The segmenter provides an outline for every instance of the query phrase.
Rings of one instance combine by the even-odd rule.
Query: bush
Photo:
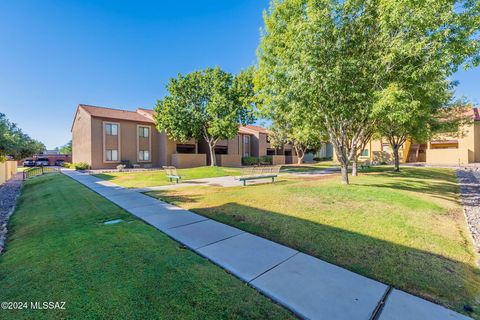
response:
[[[242,164],[245,165],[258,165],[259,163],[259,158],[257,157],[248,156],[246,157],[242,157]]]
[[[62,165],[62,167],[69,168],[73,168],[73,164],[68,162],[63,162]]]
[[[313,161],[330,161],[334,158],[332,157],[315,157],[314,156]]]
[[[242,157],[242,164],[245,165],[272,165],[273,161],[271,156],[267,156],[257,157],[249,156],[247,157]]]
[[[259,164],[266,165],[271,165],[273,164],[273,160],[271,156],[263,156],[259,158]]]
[[[86,170],[90,168],[90,165],[88,163],[84,162],[81,162],[73,164],[74,168],[77,170]]]

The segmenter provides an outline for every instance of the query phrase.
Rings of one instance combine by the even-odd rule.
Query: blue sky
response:
[[[228,72],[237,72],[255,63],[263,10],[268,6],[269,0],[199,0],[125,1],[121,0],[103,1],[51,1],[0,1],[0,111],[33,137],[42,141],[50,148],[62,145],[71,139],[70,126],[77,105],[81,103],[133,110],[137,107],[153,108],[157,99],[165,95],[165,85],[170,77],[211,66],[219,66]],[[456,94],[464,95],[475,103],[480,103],[480,69],[475,69],[467,72],[460,72],[454,76],[460,83]]]

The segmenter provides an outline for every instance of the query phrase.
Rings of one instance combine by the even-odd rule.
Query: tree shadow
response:
[[[475,312],[467,314],[480,319],[480,301],[477,300],[480,293],[480,270],[473,265],[431,252],[383,240],[359,233],[280,213],[235,203],[227,203],[214,207],[203,207],[197,197],[180,195],[168,196],[156,193],[162,200],[174,203],[196,203],[190,210],[213,219],[296,249],[352,271],[453,309],[462,313],[464,304],[472,305]]]
[[[451,172],[442,170],[435,171],[429,170],[420,170],[417,168],[402,168],[400,172],[393,171],[393,168],[385,167],[374,167],[359,173],[374,174],[378,174],[382,177],[388,178],[392,182],[370,183],[364,183],[360,181],[352,180],[351,184],[354,185],[384,188],[395,189],[426,194],[441,199],[460,204],[458,181],[455,175],[451,176]]]

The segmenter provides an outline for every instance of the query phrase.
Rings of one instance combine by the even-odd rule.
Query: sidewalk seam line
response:
[[[270,271],[284,263],[289,260],[295,256],[300,253],[297,249],[296,251],[298,251],[289,257],[285,259],[268,269],[258,275],[247,282],[247,283],[251,284],[251,282],[252,282],[265,274]]]
[[[370,316],[370,320],[378,320],[390,295],[393,290],[393,288],[392,286],[388,286],[386,291],[385,292],[382,296],[374,310],[371,317]]]
[[[199,247],[194,249],[196,251],[204,248],[208,246],[213,245],[218,243],[232,238],[243,234],[247,232],[244,231],[242,231],[238,234],[236,234],[232,236],[230,236],[226,238],[219,240],[213,242]]]

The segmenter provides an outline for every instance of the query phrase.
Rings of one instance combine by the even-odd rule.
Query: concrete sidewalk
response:
[[[135,191],[129,190],[90,175],[70,170],[61,170],[64,174],[74,179],[193,250],[222,267],[304,319],[378,319],[382,320],[405,319],[470,319],[465,316],[445,308],[344,269],[284,246],[169,204],[157,200]]]

